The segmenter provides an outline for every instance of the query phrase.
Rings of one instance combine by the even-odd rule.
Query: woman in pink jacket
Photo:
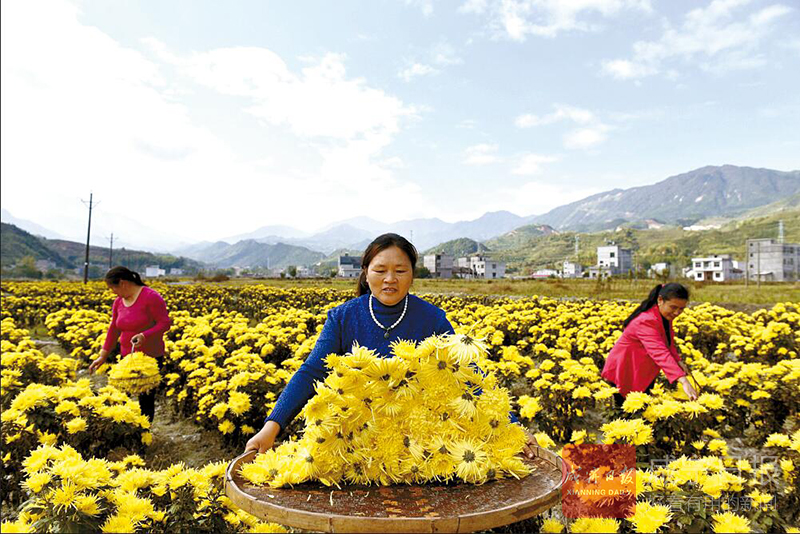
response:
[[[682,284],[670,283],[663,286],[659,284],[651,291],[649,295],[623,323],[623,333],[607,357],[601,376],[616,385],[620,390],[614,397],[616,406],[620,407],[624,401],[624,397],[631,391],[646,392],[652,387],[661,369],[670,382],[679,381],[688,397],[692,400],[697,399],[697,393],[687,378],[688,369],[681,359],[674,342],[674,331],[671,323],[683,312],[688,303],[689,292]]]
[[[135,351],[160,359],[164,356],[165,348],[163,336],[169,329],[172,324],[164,301],[159,293],[144,284],[139,274],[125,267],[119,266],[109,270],[105,277],[105,281],[109,289],[117,296],[112,307],[112,317],[103,348],[98,357],[89,367],[90,373],[106,362],[109,353],[119,341],[121,358]],[[152,422],[155,410],[155,388],[149,392],[138,396],[141,410]]]

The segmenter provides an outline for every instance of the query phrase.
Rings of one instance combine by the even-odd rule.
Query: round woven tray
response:
[[[525,461],[534,469],[530,475],[519,480],[513,478],[493,481],[481,485],[461,484],[437,484],[415,485],[328,487],[318,483],[308,483],[280,489],[255,487],[239,475],[240,467],[254,459],[256,452],[249,451],[230,462],[226,474],[226,493],[235,504],[249,513],[265,520],[296,528],[325,532],[474,532],[517,522],[540,514],[560,502],[560,489],[566,477],[562,459],[554,453],[537,447],[535,459]]]

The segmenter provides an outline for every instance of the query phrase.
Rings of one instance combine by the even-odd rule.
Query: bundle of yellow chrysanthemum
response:
[[[156,359],[140,352],[134,352],[124,357],[117,363],[112,366],[109,372],[109,384],[127,393],[136,395],[148,392],[159,385],[161,377]]]
[[[306,423],[301,440],[288,442],[259,456],[241,469],[243,476],[254,484],[277,487],[314,480],[330,485],[342,482],[360,484],[420,483],[456,480],[477,484],[510,475],[518,478],[529,474],[529,469],[518,456],[527,440],[523,428],[509,422],[510,399],[507,391],[497,386],[494,376],[482,374],[476,366],[487,350],[485,345],[464,335],[428,338],[419,344],[401,341],[392,345],[392,357],[383,358],[357,345],[347,356],[329,355],[326,362],[330,372],[324,383],[316,383],[316,393],[302,412]]]

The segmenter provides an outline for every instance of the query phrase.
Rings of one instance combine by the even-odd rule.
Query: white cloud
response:
[[[463,163],[467,165],[485,165],[495,163],[501,161],[497,155],[498,145],[494,144],[479,144],[468,147],[464,152],[464,158]]]
[[[42,3],[3,1],[2,6],[2,202],[14,214],[80,239],[86,225],[86,210],[80,202],[92,189],[101,205],[93,224],[99,235],[115,232],[130,247],[142,245],[152,237],[114,213],[159,229],[164,241],[214,239],[266,224],[284,223],[311,229],[331,220],[336,206],[359,206],[360,215],[386,217],[386,204],[374,201],[376,189],[394,205],[413,206],[404,216],[420,216],[433,206],[415,182],[397,180],[391,169],[399,163],[382,155],[407,122],[417,118],[420,110],[346,72],[345,57],[327,53],[299,70],[290,69],[280,56],[264,48],[230,48],[179,54],[153,39],[146,40],[146,52],[121,45],[99,29],[80,23],[78,9],[68,2],[53,0]],[[229,126],[242,122],[253,124],[255,133],[277,140],[249,152],[238,147],[242,142],[256,144],[247,136],[229,133]],[[198,109],[222,109],[232,124],[221,124]]]
[[[291,72],[280,57],[269,49],[250,47],[236,47],[194,53],[187,57],[178,59],[177,66],[195,82],[213,89],[224,95],[249,98],[251,102],[245,111],[274,125],[287,125],[299,136],[332,138],[348,140],[367,135],[390,136],[400,130],[400,120],[416,116],[417,110],[381,90],[369,87],[364,79],[347,77],[344,55],[328,53],[297,73]]]
[[[637,11],[648,13],[652,11],[650,0],[473,0],[467,0],[458,8],[461,13],[488,16],[488,25],[497,35],[516,41],[523,41],[530,35],[553,37],[564,31],[591,31],[597,27],[590,22],[592,16],[610,17],[618,15],[621,11]]]
[[[631,79],[640,78],[654,74],[659,71],[653,66],[622,59],[616,60],[608,60],[603,62],[603,70],[608,74],[619,79]]]
[[[433,5],[433,0],[405,0],[405,5],[415,7],[420,10],[424,17],[428,18],[428,17],[432,16],[434,10]]]
[[[594,127],[582,128],[568,132],[564,136],[563,140],[565,148],[572,149],[587,149],[592,148],[604,142],[607,138],[606,132],[608,128],[602,124]]]
[[[563,146],[568,149],[586,149],[593,148],[607,140],[607,133],[612,127],[605,124],[592,112],[588,110],[571,106],[561,105],[555,105],[555,111],[549,114],[541,116],[530,114],[519,115],[515,120],[515,125],[521,129],[566,122],[581,126],[564,134],[563,139]]]
[[[437,69],[429,65],[415,62],[398,71],[398,77],[406,82],[410,82],[412,79],[433,74],[438,73]]]
[[[407,83],[416,78],[431,75],[438,74],[442,68],[452,66],[463,64],[463,60],[458,54],[455,48],[445,40],[441,40],[432,46],[426,52],[406,60],[404,67],[399,70],[397,76]]]
[[[667,25],[660,39],[655,41],[641,41],[634,43],[632,58],[607,60],[602,63],[603,72],[617,79],[639,79],[657,74],[664,70],[664,63],[680,61],[697,65],[706,70],[717,73],[738,69],[755,68],[766,64],[766,58],[755,51],[773,32],[775,22],[790,13],[793,9],[781,4],[773,4],[746,15],[740,11],[752,0],[715,0],[706,7],[694,9],[687,13],[681,26],[677,28]]]
[[[395,156],[391,157],[385,159],[381,161],[381,166],[390,169],[403,169],[407,167],[407,166],[403,159],[399,157]]]
[[[459,5],[458,11],[462,13],[473,14],[482,14],[486,11],[487,7],[487,0],[466,0],[460,7]]]
[[[515,120],[515,125],[519,128],[529,128],[534,126],[549,125],[560,121],[567,120],[580,124],[586,124],[596,121],[596,118],[591,111],[570,106],[560,105],[556,105],[556,111],[542,117],[530,114],[519,115]]]
[[[455,48],[446,41],[443,40],[433,46],[430,52],[431,60],[435,65],[446,66],[459,65],[464,63],[463,59],[458,54]]]
[[[558,158],[554,156],[548,156],[529,153],[522,155],[516,165],[511,172],[516,175],[532,175],[540,173],[543,164],[554,162],[558,160]]]

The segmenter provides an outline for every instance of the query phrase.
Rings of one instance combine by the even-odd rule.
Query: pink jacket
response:
[[[678,364],[680,357],[674,343],[674,331],[670,322],[672,344],[668,348],[666,334],[661,316],[657,305],[636,317],[627,327],[608,355],[601,376],[618,386],[620,393],[624,396],[631,391],[644,391],[658,374],[662,369],[670,383],[685,375]]]
[[[121,357],[131,353],[131,339],[135,334],[142,333],[145,338],[141,345],[137,345],[137,350],[153,357],[163,356],[165,349],[163,335],[169,330],[171,323],[164,300],[159,293],[149,287],[144,286],[133,305],[126,307],[120,297],[115,298],[112,308],[112,317],[103,348],[110,351],[119,340]]]

